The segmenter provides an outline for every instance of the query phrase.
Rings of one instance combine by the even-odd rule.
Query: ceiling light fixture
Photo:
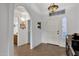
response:
[[[49,12],[51,13],[56,12],[59,7],[59,6],[54,3],[51,3],[49,7],[48,8]]]

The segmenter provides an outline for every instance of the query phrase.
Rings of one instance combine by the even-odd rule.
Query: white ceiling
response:
[[[48,6],[51,4],[49,3],[30,3],[32,4],[28,4],[32,10],[40,14],[48,14]],[[77,3],[54,3],[57,4],[59,6],[58,10],[65,9],[69,8],[75,5],[77,5]]]
[[[48,10],[48,6],[51,4],[47,3],[28,3],[24,4],[26,3],[22,4],[24,3],[20,4],[15,4],[20,6],[20,7],[16,8],[15,9],[16,15],[15,16],[20,13],[23,14],[24,14],[24,13],[28,15],[28,13],[26,13],[27,11],[25,7],[24,9],[23,6],[21,7],[22,6],[20,5],[24,5],[24,8],[25,6],[28,7],[28,11],[30,8],[32,12],[33,11],[41,15],[48,15],[49,14]],[[55,3],[59,6],[58,10],[67,9],[79,4],[75,3]],[[15,18],[15,23],[17,21]]]
[[[31,9],[31,11],[37,12],[36,13],[40,14],[40,15],[48,15],[49,14],[48,7],[50,5],[50,3],[21,3],[21,4],[15,4],[21,6],[21,5],[24,5],[24,7],[28,7],[26,9],[28,8],[28,10]],[[79,4],[78,3],[54,3],[58,5],[59,7],[57,11],[59,10],[62,10],[62,9],[68,9],[74,6]],[[18,8],[19,11],[22,11],[23,13],[24,9],[22,9],[20,8],[20,9]],[[21,10],[20,10],[21,9]]]
[[[21,20],[21,18],[26,20],[30,20],[30,16],[26,9],[22,6],[17,6],[14,11],[14,24],[17,25],[18,23],[18,19],[19,21],[18,16]]]

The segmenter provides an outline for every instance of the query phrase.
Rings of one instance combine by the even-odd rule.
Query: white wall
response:
[[[1,55],[6,55],[6,56],[9,55],[9,47],[11,50],[10,51],[12,50],[12,44],[9,43],[13,42],[11,40],[12,39],[11,33],[12,34],[12,32],[9,32],[10,29],[12,28],[10,27],[12,24],[11,25],[9,24],[10,22],[9,22],[9,19],[12,21],[11,18],[9,18],[9,4],[6,4],[6,3],[5,4],[2,3],[0,4],[0,57]],[[9,27],[10,27],[10,28]]]
[[[71,9],[67,9],[66,13],[68,21],[68,34],[72,34],[77,32],[78,34],[79,32],[79,6],[75,6],[73,7],[69,8]],[[78,3],[78,5],[79,5],[79,4]]]
[[[49,31],[47,31],[51,29],[48,28],[46,28],[51,26],[47,25],[47,22],[50,20],[48,16],[47,17],[43,16],[41,22],[42,20],[42,43],[47,43],[50,38],[51,40],[50,36],[51,37],[49,34]]]
[[[14,20],[14,4],[9,4],[9,8],[8,12],[9,10],[9,15],[7,14],[9,18],[8,25],[8,44],[9,42],[8,47],[9,55],[14,55],[14,51],[13,38],[13,33],[14,35],[13,31],[14,27],[14,22],[13,24]]]
[[[41,37],[42,33],[40,28],[39,30],[37,27],[37,22],[41,21],[40,20],[40,18],[38,16],[36,19],[35,17],[33,21],[32,19],[32,48],[33,48],[40,44],[41,42]]]
[[[27,25],[28,21],[26,21],[26,28],[25,29],[21,29],[20,26],[21,20],[19,20],[18,29],[18,43],[17,41],[18,44],[16,45],[20,46],[28,43],[28,23]]]

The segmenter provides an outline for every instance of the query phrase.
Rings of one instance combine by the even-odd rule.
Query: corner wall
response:
[[[30,48],[33,48],[39,45],[42,41],[41,40],[42,34],[41,30],[43,29],[39,29],[37,28],[38,24],[36,23],[41,22],[41,20],[40,15],[39,15],[35,14],[37,15],[32,16],[31,20],[32,18],[32,30],[31,28],[32,32],[32,47]]]

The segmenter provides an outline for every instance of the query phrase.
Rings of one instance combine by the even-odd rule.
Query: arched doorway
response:
[[[20,46],[25,44],[30,43],[30,16],[26,9],[22,6],[17,6],[14,10],[14,31],[13,38],[14,36],[13,43],[14,41],[14,46],[17,45],[15,46]]]

